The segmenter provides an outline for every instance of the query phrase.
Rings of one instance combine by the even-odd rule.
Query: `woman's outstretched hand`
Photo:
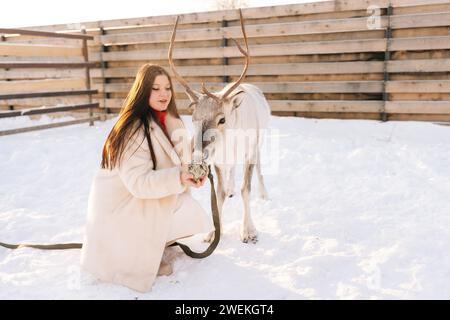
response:
[[[198,188],[204,185],[206,178],[206,177],[199,178],[197,181],[195,181],[192,174],[187,172],[187,171],[182,170],[180,176],[181,183],[187,186]]]

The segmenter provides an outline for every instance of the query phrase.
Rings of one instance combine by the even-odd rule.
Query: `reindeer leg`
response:
[[[251,183],[253,170],[255,165],[253,164],[249,164],[247,161],[244,166],[244,178],[243,183],[241,187],[241,193],[244,205],[244,210],[243,221],[240,232],[240,236],[242,241],[246,244],[249,240],[255,244],[257,241],[257,231],[254,226],[251,218],[250,209],[250,203]]]
[[[260,198],[264,200],[268,200],[268,195],[264,182],[264,178],[261,172],[261,166],[260,155],[258,151],[258,153],[256,165],[256,169],[258,180],[258,189]]]
[[[222,172],[218,166],[214,166],[215,172],[216,172],[217,182],[216,195],[217,193],[217,201],[219,214],[221,229],[222,232],[222,210],[226,195],[225,192],[223,184],[224,184],[223,176]],[[214,231],[212,231],[205,236],[204,241],[204,242],[208,242],[211,243],[214,239]]]
[[[226,196],[230,198],[234,196],[235,180],[235,166],[233,165],[228,171]]]

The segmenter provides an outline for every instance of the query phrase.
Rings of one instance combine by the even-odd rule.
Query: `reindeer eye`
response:
[[[219,124],[224,124],[225,122],[225,118],[222,118],[219,120]]]

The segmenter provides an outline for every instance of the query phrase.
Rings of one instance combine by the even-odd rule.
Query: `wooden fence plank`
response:
[[[320,42],[306,42],[279,44],[249,46],[249,51],[252,57],[265,56],[306,55],[315,54],[357,53],[362,52],[384,52],[386,48],[386,39],[369,39],[367,40],[322,41]],[[173,55],[173,59],[189,59],[212,58],[222,58],[241,57],[242,55],[236,47],[211,47],[209,48],[183,48],[175,49]],[[168,49],[159,49],[155,50],[150,50],[106,52],[102,54],[103,61],[131,61],[154,60],[163,60],[167,59]],[[97,54],[93,61],[99,61],[100,55]]]
[[[346,112],[379,113],[382,111],[383,103],[382,101],[352,101],[354,100],[347,101],[339,100],[335,101],[329,100],[323,101],[317,100],[309,101],[297,100],[293,101],[283,100],[268,100],[272,111],[284,111],[307,112]]]
[[[340,62],[318,63],[278,64],[249,65],[247,75],[287,75],[316,74],[346,74],[369,73],[383,73],[383,61],[372,61],[362,62],[358,61],[356,62]],[[243,66],[239,65],[230,65],[222,66],[186,66],[177,67],[177,71],[183,76],[227,76],[240,75],[242,71]],[[110,78],[117,77],[135,77],[138,67],[131,67],[127,68],[109,68],[105,70],[105,76]],[[102,76],[100,70],[94,68],[92,74],[93,78]]]
[[[36,98],[32,98],[12,99],[0,100],[0,106],[8,106],[13,105],[16,109],[23,108],[28,108],[45,107],[55,105],[80,104],[84,104],[88,102],[88,98],[83,96],[68,96],[66,97],[50,97]]]
[[[14,134],[27,132],[41,130],[45,129],[61,127],[70,125],[74,125],[88,122],[97,121],[101,119],[101,117],[99,116],[95,116],[93,117],[92,117],[81,119],[66,121],[58,122],[49,124],[32,126],[30,127],[21,128],[5,130],[0,131],[0,136],[2,136]]]
[[[80,69],[66,69],[68,70],[60,69],[18,69],[8,70],[0,69],[0,79],[9,79],[13,80],[30,79],[49,79],[72,78],[78,78],[84,76],[84,70]]]
[[[362,92],[379,93],[382,91],[382,81],[320,81],[316,82],[250,82],[260,88],[265,93],[309,93],[313,92],[318,93],[322,92],[327,93],[358,93]],[[132,83],[120,83],[116,84],[105,84],[105,91],[109,93],[114,92],[127,93],[131,88]],[[205,83],[206,86],[211,92],[216,91],[220,91],[227,83]],[[184,87],[177,83],[174,86],[174,92],[179,93],[184,92]],[[200,91],[201,87],[201,83],[189,83],[190,87],[195,90]],[[103,92],[103,84],[98,84],[93,86],[100,92]]]
[[[80,78],[75,78],[71,79],[45,79],[41,80],[9,81],[0,81],[0,93],[12,93],[23,92],[25,88],[27,92],[39,91],[50,90],[62,90],[67,88],[76,89],[84,89],[84,79]]]
[[[446,26],[450,25],[450,12],[438,12],[436,13],[410,14],[411,15],[395,15],[391,17],[391,26],[393,29],[410,28],[432,27],[439,26]]]
[[[353,112],[382,113],[384,102],[380,101],[348,100],[350,101],[340,100],[333,101],[331,100],[268,100],[272,111],[314,112]],[[450,101],[388,101],[386,104],[386,112],[391,113],[409,113],[450,114]],[[107,99],[107,107],[115,109],[120,108],[124,99]],[[177,105],[180,110],[186,110],[189,104],[189,100],[177,100]]]
[[[396,73],[407,72],[446,72],[450,71],[450,59],[422,59],[418,60],[408,60],[388,61],[387,64],[388,72],[393,73],[398,72]]]
[[[0,118],[14,117],[19,116],[27,116],[31,115],[44,114],[58,112],[70,111],[77,110],[93,108],[96,108],[100,105],[97,103],[86,103],[88,104],[70,105],[60,106],[40,108],[26,109],[18,111],[17,110],[0,112]]]
[[[450,93],[450,80],[412,80],[410,81],[391,81],[386,84],[386,91],[392,93]]]
[[[393,13],[395,15],[419,14],[429,13],[442,12],[446,12],[450,11],[450,3],[448,2],[446,3],[436,4],[426,5],[416,6],[402,7],[398,7],[394,8]]]
[[[401,7],[420,6],[427,5],[444,4],[448,3],[448,0],[391,0],[392,6],[395,7]]]
[[[97,64],[93,62],[34,62],[19,61],[21,62],[0,62],[0,68],[7,69],[24,69],[26,68],[31,69],[42,68],[46,69],[53,68],[72,69],[91,67],[95,67]]]
[[[0,56],[0,62],[6,63],[7,62],[11,62],[15,63],[22,62],[36,62],[43,63],[41,62],[64,63],[77,63],[82,62],[83,58],[80,56],[61,57],[57,56],[50,57],[42,56],[13,56],[15,57],[7,56]]]
[[[391,51],[424,50],[433,50],[446,49],[450,49],[450,36],[442,36],[438,37],[429,37],[407,38],[401,38],[393,39],[390,48]]]
[[[386,104],[386,112],[391,113],[397,113],[420,114],[450,114],[450,101],[387,101]]]
[[[89,95],[96,94],[99,92],[96,90],[68,90],[64,91],[60,91],[42,92],[34,92],[7,94],[0,94],[0,100],[17,99],[33,98],[52,97],[64,96],[85,95]]]
[[[379,101],[351,100],[347,101],[339,100],[334,101],[330,100],[269,100],[269,102],[272,111],[293,111],[298,112],[302,111],[313,112],[357,112],[380,113],[383,107],[383,101]],[[106,107],[115,109],[120,108],[123,101],[123,99],[106,99]],[[190,103],[190,100],[177,99],[177,105],[179,110],[186,110]]]
[[[53,46],[45,45],[38,45],[36,44],[32,45],[22,44],[0,43],[0,55],[17,56],[75,56],[83,54],[80,47]]]
[[[12,110],[10,111],[0,111],[0,118],[4,118],[20,116],[22,115],[20,110]]]
[[[93,37],[89,35],[78,34],[58,33],[50,32],[38,31],[21,29],[5,28],[0,28],[0,34],[4,35],[9,34],[14,34],[25,35],[42,37],[51,38],[57,38],[76,39],[80,39],[93,40]]]
[[[248,38],[278,36],[301,35],[331,33],[346,32],[363,31],[368,29],[368,20],[365,16],[364,18],[341,19],[280,23],[253,25],[246,25],[245,29]],[[172,31],[146,32],[139,32],[133,29],[133,32],[127,33],[107,35],[101,36],[99,40],[106,45],[114,45],[169,42]],[[193,29],[177,30],[177,34],[176,41],[199,41],[235,38],[235,39],[242,38],[242,32],[240,26],[232,26],[232,27]],[[387,21],[385,17],[381,17],[379,29],[385,28]]]

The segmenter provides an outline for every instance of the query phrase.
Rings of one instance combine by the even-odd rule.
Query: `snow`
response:
[[[450,202],[450,127],[427,122],[388,122],[341,120],[320,120],[272,116],[270,141],[275,141],[277,159],[265,176],[270,201],[262,201],[254,194],[252,198],[252,216],[259,233],[258,244],[244,244],[238,239],[243,207],[239,193],[225,203],[223,234],[220,244],[212,256],[202,260],[194,260],[184,255],[179,248],[170,248],[174,271],[171,276],[158,277],[151,292],[144,294],[117,285],[100,283],[79,271],[80,250],[56,251],[43,251],[32,249],[8,250],[0,247],[0,299],[450,299]],[[0,242],[82,242],[90,182],[100,161],[102,145],[113,123],[114,119],[90,126],[85,124],[0,137]],[[50,117],[33,120],[22,118],[0,120],[0,129],[51,121]],[[204,208],[209,211],[209,186],[192,192]],[[200,235],[189,241],[197,248],[203,247]],[[266,166],[268,158],[274,153],[264,152]],[[183,116],[184,122],[190,126],[190,117]],[[241,180],[238,169],[237,192]]]

